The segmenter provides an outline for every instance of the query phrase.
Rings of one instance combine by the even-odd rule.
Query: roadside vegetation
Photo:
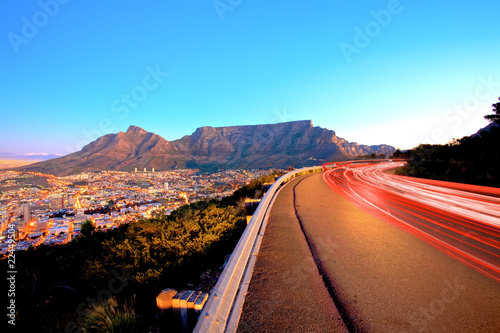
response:
[[[89,223],[82,232],[82,237],[60,246],[41,246],[16,253],[16,262],[19,268],[16,283],[16,303],[17,313],[16,326],[20,331],[57,332],[107,332],[130,331],[139,332],[148,330],[154,322],[156,311],[155,297],[163,288],[173,288],[180,290],[190,288],[202,288],[209,291],[222,267],[238,241],[246,226],[244,199],[262,196],[264,183],[274,181],[276,173],[255,180],[235,191],[233,195],[218,200],[202,201],[183,206],[166,216],[163,211],[150,218],[137,221],[106,232],[96,231]],[[3,269],[7,271],[7,260],[2,260]],[[109,323],[117,327],[104,327],[104,323]]]
[[[373,153],[365,155],[357,156],[356,159],[383,159],[387,157],[383,154],[378,154]]]
[[[500,187],[500,101],[492,105],[493,113],[484,117],[492,123],[477,135],[464,137],[460,139],[456,139],[445,145],[437,145],[423,144],[407,152],[397,151],[394,157],[407,157],[408,165],[397,170],[397,174],[440,180],[496,187]]]

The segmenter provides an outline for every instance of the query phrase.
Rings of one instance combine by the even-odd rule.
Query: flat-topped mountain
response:
[[[105,135],[90,143],[77,152],[58,158],[32,164],[18,170],[43,172],[60,176],[74,174],[85,171],[116,170],[127,171],[147,169],[164,170],[180,168],[198,168],[202,170],[249,168],[281,168],[319,165],[325,162],[344,160],[372,153],[390,155],[395,150],[393,146],[384,145],[370,146],[351,143],[337,136],[334,131],[314,126],[310,120],[263,125],[220,127],[200,127],[192,134],[174,141],[168,141],[158,135],[135,126],[130,126],[126,132]]]

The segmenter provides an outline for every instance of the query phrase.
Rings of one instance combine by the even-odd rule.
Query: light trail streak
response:
[[[406,163],[402,161],[349,161],[324,165],[323,179],[331,188],[357,205],[364,210],[415,235],[443,252],[500,283],[500,189],[480,186],[453,183],[392,175],[384,171],[402,166]]]
[[[76,194],[74,198],[75,200],[75,208],[77,209],[82,208],[80,200],[80,196],[84,194],[88,189],[88,186],[82,187],[84,186],[81,186],[81,190]]]

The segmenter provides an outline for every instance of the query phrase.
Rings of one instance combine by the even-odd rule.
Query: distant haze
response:
[[[29,161],[44,161],[63,156],[60,154],[30,154],[4,153],[0,153],[0,160],[8,160]]]

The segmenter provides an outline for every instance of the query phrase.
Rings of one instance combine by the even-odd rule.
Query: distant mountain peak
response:
[[[126,133],[108,134],[99,138],[86,146],[80,151],[66,156],[36,163],[21,169],[27,171],[38,171],[58,175],[64,175],[103,170],[113,170],[130,171],[143,168],[161,170],[184,168],[197,168],[202,170],[264,168],[282,168],[320,165],[326,162],[344,160],[372,153],[390,155],[396,149],[386,145],[372,146],[360,145],[336,136],[335,132],[326,128],[314,127],[310,119],[273,124],[215,127],[207,126],[198,128],[194,133],[173,141],[167,141],[160,136],[136,126],[130,126]]]
[[[481,137],[482,133],[486,132],[490,132],[492,128],[499,127],[500,127],[500,124],[496,122],[493,122],[483,128],[482,128],[477,132],[474,134],[470,136],[473,137]]]
[[[308,128],[310,127],[314,127],[312,121],[313,120],[296,120],[298,121],[293,121],[285,122],[285,124],[287,123],[294,124]]]
[[[279,127],[286,128],[284,127],[299,128],[306,129],[314,126],[313,125],[312,120],[296,120],[294,121],[282,122],[270,124],[251,125],[231,126],[214,127],[212,126],[205,126],[197,128],[196,131],[216,131],[221,129],[242,128],[268,127],[271,128],[275,127]]]
[[[128,133],[145,134],[150,133],[145,130],[137,126],[132,125],[128,127],[127,132]]]

